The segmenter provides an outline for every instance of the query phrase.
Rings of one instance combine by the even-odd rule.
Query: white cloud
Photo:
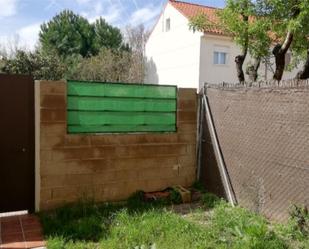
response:
[[[1,35],[0,38],[0,53],[10,56],[14,54],[18,49],[29,50],[29,46],[22,46],[20,42],[20,38],[18,34],[13,34],[15,35]]]
[[[0,0],[0,19],[4,18],[2,17],[7,17],[15,15],[17,11],[17,0]]]
[[[121,12],[120,8],[119,8],[116,6],[110,6],[112,7],[108,8],[107,12],[106,12],[101,15],[106,21],[110,23],[114,23],[118,21],[121,16]]]
[[[104,18],[107,22],[120,27],[123,28],[129,24],[133,26],[143,24],[148,28],[152,25],[156,18],[160,13],[162,7],[152,4],[145,5],[141,8],[137,9],[131,13],[125,12],[125,6],[120,4],[120,2],[113,0],[76,0],[76,3],[88,3],[82,8],[83,12],[79,12],[91,22],[93,22],[100,17]],[[13,44],[17,44],[21,48],[25,48],[33,50],[38,42],[38,37],[41,21],[23,27],[14,31],[8,35],[0,35],[0,44],[9,49]],[[0,0],[0,18],[6,16],[14,15],[17,11],[16,6],[19,0]],[[59,0],[48,0],[55,5]]]
[[[24,27],[18,30],[17,33],[18,34],[21,46],[25,47],[31,50],[33,50],[38,42],[38,37],[40,29],[41,22],[39,23],[35,23]]]
[[[87,5],[87,10],[82,11],[81,15],[88,19],[91,23],[92,22],[101,17],[104,18],[107,22],[117,26],[124,27],[128,25],[136,26],[135,25],[143,24],[147,27],[151,26],[158,15],[160,14],[162,7],[161,5],[148,4],[142,8],[138,8],[136,1],[130,3],[135,5],[136,10],[132,13],[130,13],[126,10],[126,6],[123,3],[123,1],[109,0],[77,0],[75,1],[83,2],[88,1],[86,2],[92,3]]]
[[[94,6],[94,9],[95,13],[99,14],[100,13],[102,12],[103,8],[102,3],[101,2],[97,2]]]
[[[91,23],[95,21],[97,19],[101,17],[103,18],[109,23],[115,24],[120,19],[121,15],[121,10],[117,4],[110,4],[108,8],[104,8],[101,1],[98,1],[91,6],[93,6],[90,10],[81,12],[81,15],[88,19]]]
[[[152,6],[149,6],[139,9],[132,13],[130,22],[133,26],[141,24],[144,24],[146,27],[151,22],[159,15],[161,11],[161,6],[155,7],[151,5]]]
[[[9,54],[15,51],[16,49],[33,50],[35,49],[35,47],[38,43],[39,34],[41,22],[37,23],[34,23],[27,26],[25,26],[16,31],[16,32],[9,35],[0,35],[0,46],[8,52]]]

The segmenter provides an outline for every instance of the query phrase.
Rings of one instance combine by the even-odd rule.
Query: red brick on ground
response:
[[[42,228],[38,218],[34,215],[21,215],[9,217],[0,217],[0,249],[27,249],[40,248],[45,247],[45,242],[43,237]]]

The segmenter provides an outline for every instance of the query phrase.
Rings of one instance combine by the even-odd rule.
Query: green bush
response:
[[[295,205],[293,205],[291,209],[290,214],[291,219],[294,224],[294,230],[297,232],[299,232],[304,236],[308,237],[309,235],[309,215],[308,210],[306,207],[302,207]]]
[[[224,200],[222,200],[214,194],[210,193],[204,193],[202,197],[202,201],[203,205],[204,205],[208,208],[213,208],[222,201]]]
[[[172,188],[170,191],[170,202],[174,204],[178,204],[182,203],[182,197],[178,190]]]
[[[44,53],[38,50],[34,52],[30,52],[18,50],[13,58],[8,58],[4,57],[0,65],[1,66],[0,71],[1,72],[9,74],[16,74],[29,75],[33,76],[37,80],[56,80],[63,79],[65,75],[67,68],[58,56],[52,52],[48,53]]]

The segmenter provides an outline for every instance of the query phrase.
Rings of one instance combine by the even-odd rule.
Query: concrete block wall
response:
[[[40,129],[39,136],[39,175],[37,183],[39,199],[39,209],[44,210],[53,208],[82,199],[93,199],[98,202],[105,201],[116,201],[126,199],[137,190],[152,191],[162,190],[169,186],[178,185],[189,186],[196,180],[196,144],[197,100],[196,89],[179,89],[178,95],[177,128],[177,133],[114,134],[84,135],[73,135],[67,134],[66,123],[66,81],[42,81],[38,83],[37,99],[40,104],[40,117],[38,121]]]

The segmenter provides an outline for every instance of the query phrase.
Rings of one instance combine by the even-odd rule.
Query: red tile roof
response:
[[[169,0],[169,3],[173,6],[179,11],[186,17],[189,19],[197,15],[202,13],[206,15],[207,16],[209,21],[216,23],[218,22],[218,18],[216,16],[216,11],[221,9],[218,8],[201,5],[197,4],[179,1],[173,0]],[[206,32],[224,35],[223,31],[219,29],[214,27],[215,28],[208,28],[207,27]]]

